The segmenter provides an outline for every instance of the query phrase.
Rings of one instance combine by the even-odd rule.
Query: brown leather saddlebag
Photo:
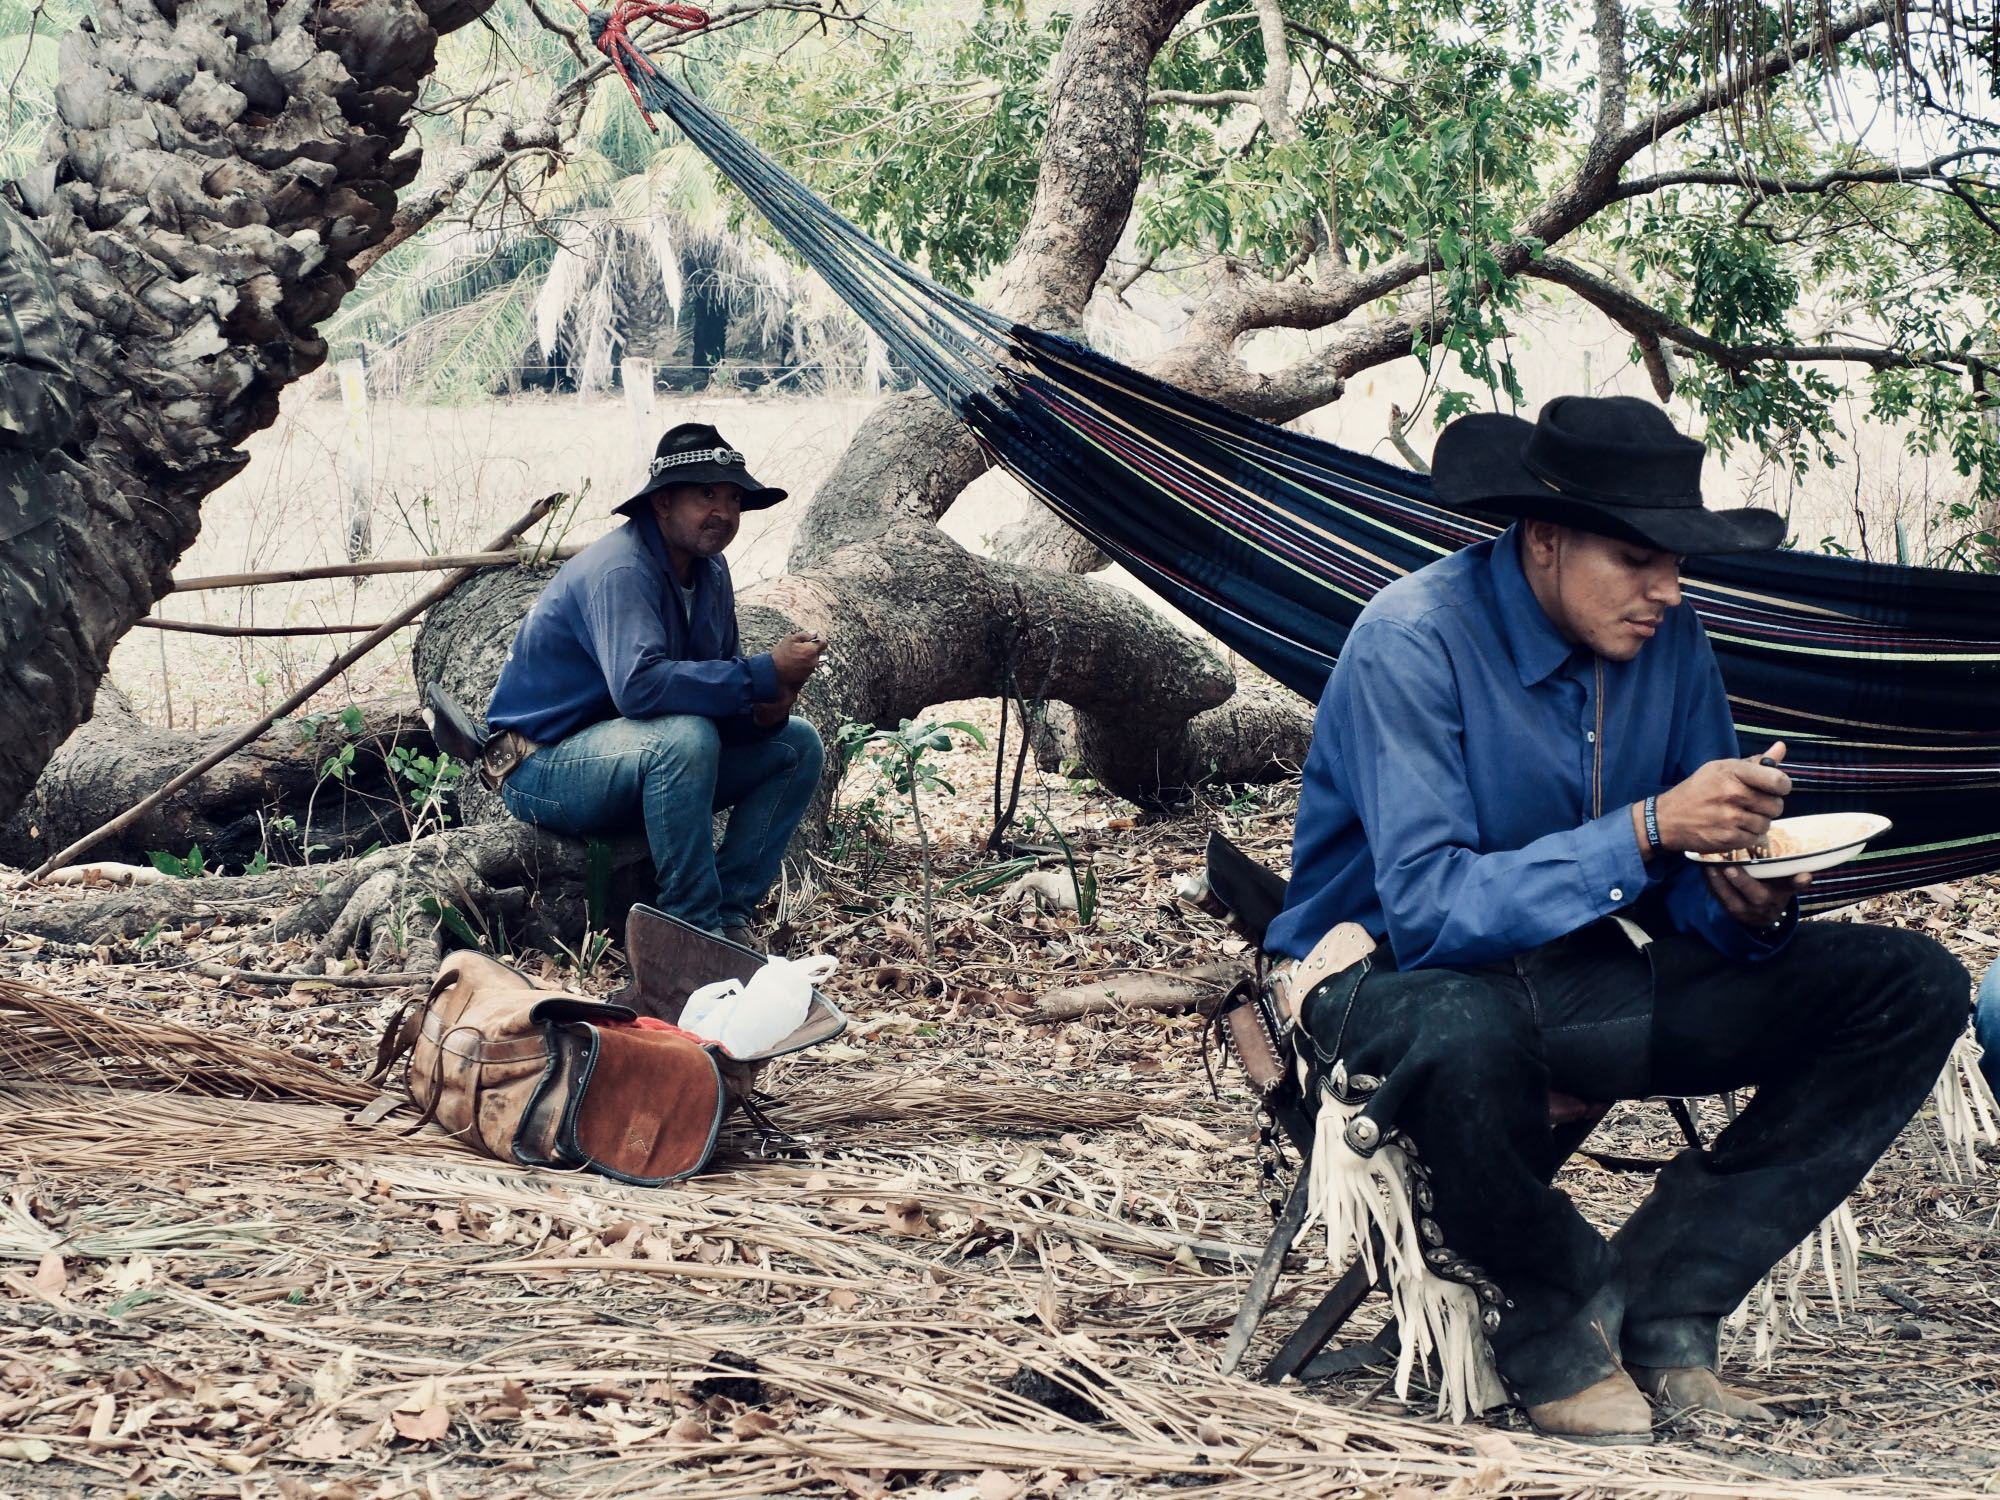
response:
[[[400,1058],[407,1058],[407,1089],[424,1116],[464,1143],[490,1156],[531,1166],[593,1170],[624,1181],[653,1186],[688,1176],[707,1163],[728,1101],[715,1056],[695,1038],[669,1027],[641,1024],[630,1007],[552,990],[483,955],[461,951],[446,958],[425,1000],[414,1002],[390,1024],[378,1054],[378,1079]]]

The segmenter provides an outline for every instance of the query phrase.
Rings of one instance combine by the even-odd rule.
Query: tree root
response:
[[[350,860],[247,877],[194,879],[123,889],[104,897],[18,914],[14,929],[61,943],[121,947],[159,932],[230,926],[252,943],[310,942],[305,969],[353,955],[373,971],[427,972],[450,949],[478,946],[497,952],[526,947],[552,953],[579,944],[592,919],[588,845],[510,820],[448,831]],[[622,839],[607,846],[609,875],[597,926],[622,925],[623,913],[652,880],[643,839]]]
[[[1297,696],[1265,678],[1242,679],[1228,700],[1189,719],[1182,730],[1144,740],[1122,731],[1116,718],[1084,713],[1060,703],[1049,704],[1034,726],[1031,739],[1039,767],[1055,771],[1068,762],[1096,768],[1115,760],[1125,768],[1119,790],[1132,786],[1150,786],[1150,793],[1133,798],[1144,806],[1173,807],[1199,785],[1265,783],[1298,774],[1311,743],[1313,715]],[[1135,771],[1135,756],[1146,762]]]

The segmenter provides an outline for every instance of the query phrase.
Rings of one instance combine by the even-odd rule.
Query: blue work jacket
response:
[[[1337,923],[1352,921],[1388,942],[1399,968],[1471,966],[1527,951],[1643,901],[1650,924],[1702,935],[1724,954],[1754,960],[1779,950],[1796,923],[1796,902],[1773,934],[1754,933],[1729,917],[1709,891],[1700,868],[1672,850],[1643,860],[1630,805],[1679,783],[1705,762],[1741,754],[1718,667],[1695,611],[1684,603],[1668,610],[1658,632],[1629,663],[1610,662],[1565,641],[1534,596],[1520,562],[1515,528],[1409,574],[1378,593],[1358,618],[1320,702],[1301,791],[1288,902],[1266,938],[1272,952],[1301,958]]]
[[[490,729],[517,731],[538,744],[553,743],[604,719],[694,715],[715,719],[727,739],[750,739],[776,731],[752,726],[749,710],[780,695],[771,655],[740,656],[732,581],[722,556],[694,560],[692,606],[683,598],[655,518],[642,512],[565,562],[523,621],[507,655],[486,714]]]

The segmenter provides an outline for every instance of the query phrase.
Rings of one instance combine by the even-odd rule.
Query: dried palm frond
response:
[[[379,1154],[459,1156],[464,1149],[436,1132],[401,1135],[391,1128],[359,1129],[348,1123],[344,1107],[320,1103],[212,1098],[184,1094],[44,1086],[0,1087],[0,1165],[56,1172],[140,1171],[149,1176],[176,1170],[264,1167],[350,1160]]]
[[[10,1201],[0,1203],[0,1260],[38,1260],[52,1250],[75,1260],[113,1260],[168,1250],[177,1255],[218,1254],[263,1248],[275,1237],[276,1225],[266,1220],[231,1223],[154,1221],[156,1205],[132,1203],[94,1205],[92,1227],[79,1232],[67,1227],[59,1231],[42,1223],[28,1208],[25,1193],[17,1189]]]
[[[1859,1270],[1861,1238],[1850,1201],[1845,1201],[1789,1254],[1766,1274],[1724,1322],[1734,1335],[1750,1338],[1752,1363],[1769,1370],[1789,1331],[1809,1325],[1816,1307],[1808,1293],[1807,1278],[1817,1263],[1824,1272],[1831,1313],[1836,1322],[1844,1321],[1843,1307],[1854,1308],[1860,1299]]]
[[[1048,1133],[1122,1125],[1136,1120],[1148,1104],[1133,1094],[1106,1090],[1058,1090],[1024,1085],[985,1085],[912,1078],[900,1075],[840,1076],[838,1081],[815,1087],[794,1088],[788,1083],[779,1091],[773,1106],[774,1122],[789,1130],[816,1130],[831,1126],[894,1121],[933,1122],[1003,1133]]]
[[[32,1082],[82,1084],[150,1090],[183,1090],[197,1094],[252,1099],[294,1099],[357,1106],[375,1097],[373,1088],[269,1045],[219,1033],[206,1033],[127,1007],[95,1004],[0,978],[0,1074]]]
[[[2000,1107],[1980,1065],[1984,1051],[1970,1030],[1959,1037],[1933,1090],[1937,1126],[1943,1142],[1943,1159],[1948,1174],[1955,1179],[1985,1170],[1976,1148],[1981,1144],[2000,1145]]]

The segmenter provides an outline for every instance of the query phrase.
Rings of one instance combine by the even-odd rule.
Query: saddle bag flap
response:
[[[650,1186],[678,1180],[699,1171],[714,1149],[727,1099],[717,1062],[708,1049],[684,1035],[626,1026],[599,1027],[582,1022],[557,1025],[560,1049],[577,1051],[577,1078],[559,1126],[557,1146],[571,1161],[622,1181]]]
[[[632,981],[611,999],[643,1015],[677,1024],[690,994],[705,985],[730,978],[746,984],[766,960],[760,955],[739,945],[711,935],[668,914],[643,905],[635,905],[628,916],[625,938]],[[756,1064],[838,1037],[847,1027],[846,1017],[833,1003],[815,987],[805,1019],[793,1031],[766,1050],[736,1060]]]
[[[600,1025],[632,1022],[638,1014],[626,1005],[570,995],[555,995],[538,1001],[530,1012],[530,1020],[537,1025],[582,1021]]]

